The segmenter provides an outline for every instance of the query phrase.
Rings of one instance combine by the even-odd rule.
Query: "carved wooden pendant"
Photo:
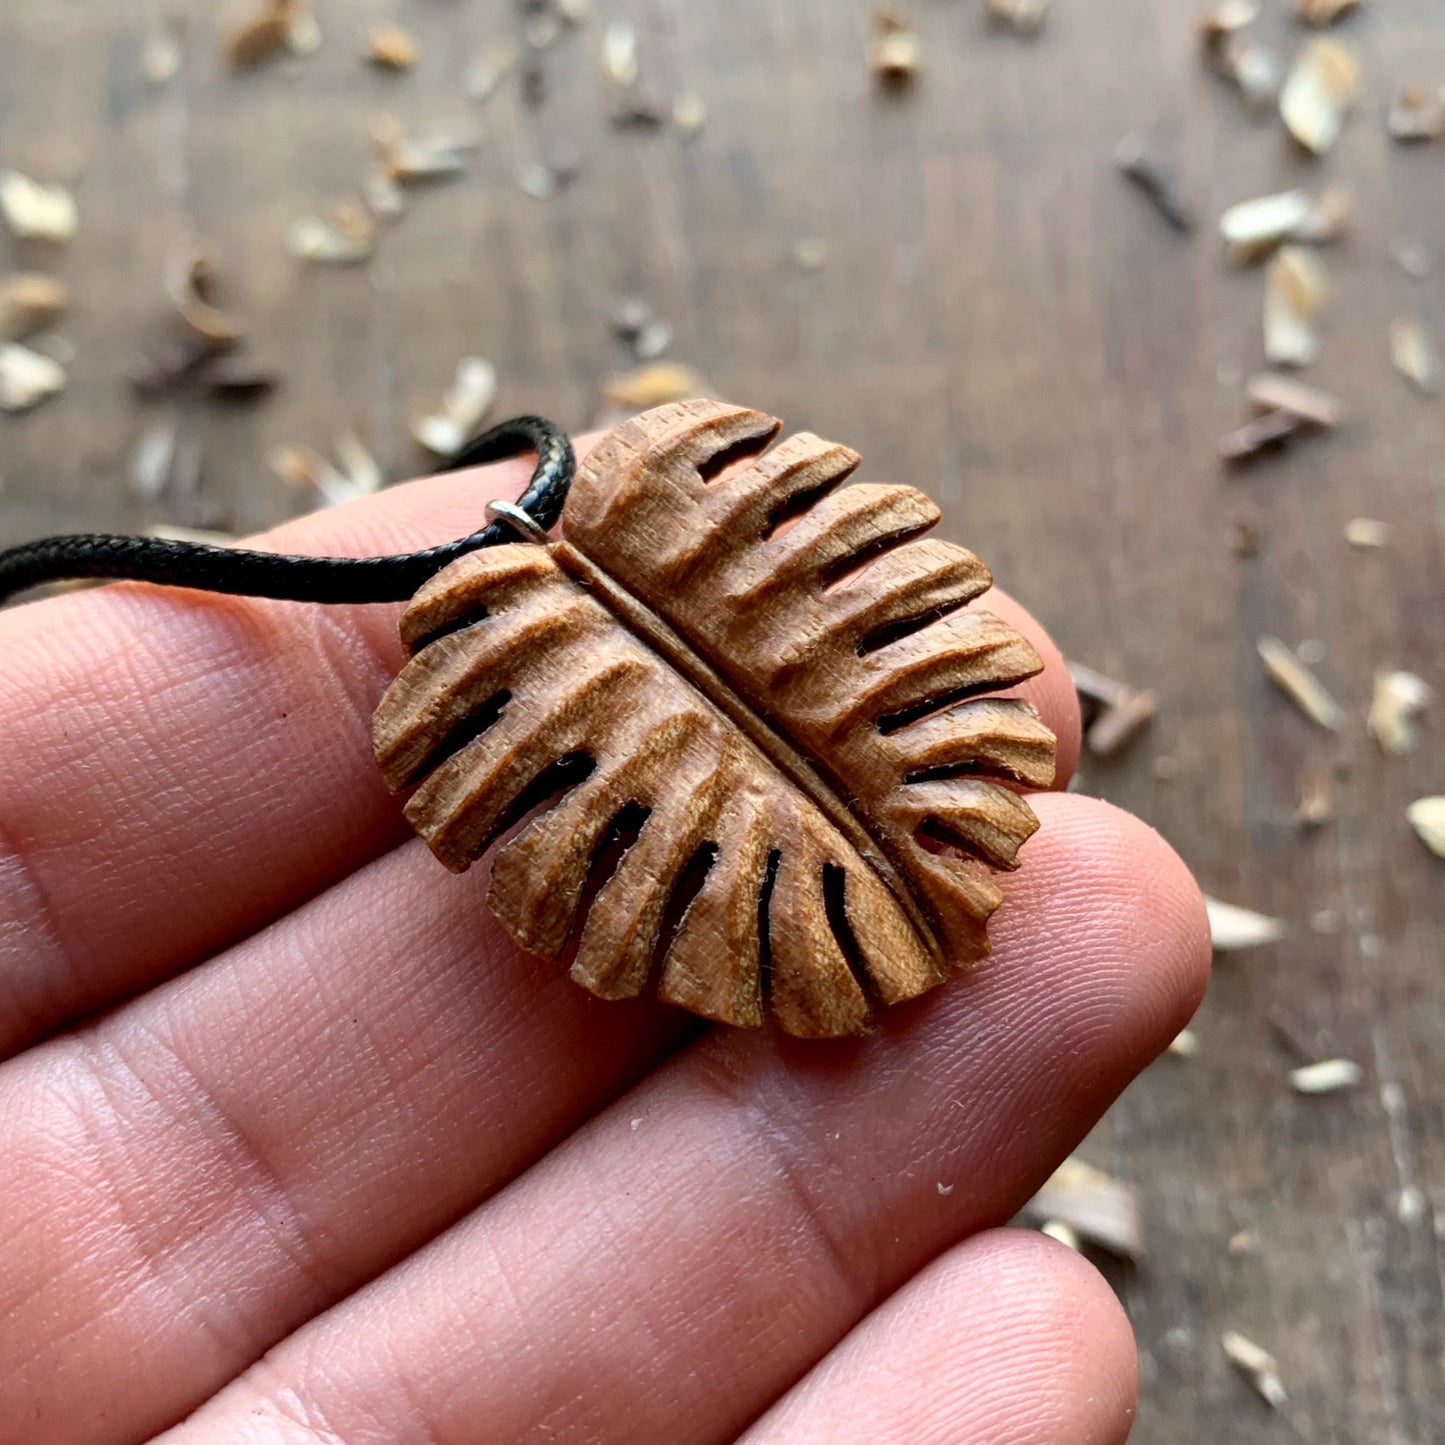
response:
[[[849,449],[800,433],[769,449],[781,423],[757,412],[705,400],[659,407],[615,429],[579,468],[554,542],[477,550],[439,573],[415,597],[400,624],[412,657],[377,709],[375,754],[392,789],[415,787],[406,815],[446,866],[461,872],[508,833],[494,860],[489,903],[520,948],[555,958],[576,944],[572,978],[603,999],[636,996],[655,978],[660,997],[713,1020],[756,1027],[770,1011],[787,1032],[808,1038],[856,1034],[866,1028],[872,1000],[888,1005],[917,996],[988,952],[987,920],[1002,898],[990,870],[1011,868],[1038,820],[1009,784],[1046,787],[1054,775],[1055,738],[1026,701],[987,696],[1036,674],[1042,665],[1031,644],[994,616],[964,607],[992,584],[989,570],[967,550],[921,536],[940,519],[936,505],[912,487],[845,483],[861,459]]]

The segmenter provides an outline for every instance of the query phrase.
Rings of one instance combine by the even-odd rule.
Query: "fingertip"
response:
[[[1085,939],[1095,969],[1126,973],[1116,997],[1128,1010],[1127,1024],[1151,1054],[1162,1050],[1195,1012],[1207,988],[1212,960],[1208,924],[1200,888],[1182,859],[1156,830],[1142,820],[1102,800],[1073,794],[1041,794],[1030,797],[1042,825],[1023,853],[1023,868],[1010,882],[1008,904],[1000,914],[996,937],[1001,949],[1017,929],[1038,936],[1040,915],[1048,923],[1042,932],[1071,953]]]

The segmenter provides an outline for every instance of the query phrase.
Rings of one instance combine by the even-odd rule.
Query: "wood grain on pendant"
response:
[[[376,756],[392,789],[416,787],[406,814],[440,859],[459,872],[525,819],[495,858],[489,903],[522,949],[557,958],[576,940],[572,977],[603,999],[637,996],[656,971],[659,996],[713,1020],[756,1027],[770,1011],[786,1031],[806,1038],[851,1035],[866,1029],[871,1005],[912,999],[988,952],[986,922],[1002,898],[990,870],[1011,868],[1038,821],[1014,788],[1052,782],[1056,741],[1027,702],[987,696],[1036,674],[1041,664],[1029,642],[995,617],[965,607],[992,584],[988,569],[965,549],[920,536],[939,520],[935,504],[912,487],[845,484],[860,460],[850,450],[801,433],[769,449],[781,424],[746,408],[699,400],[659,408],[620,426],[589,455],[572,487],[556,543],[479,550],[449,567],[420,590],[401,621],[411,658],[375,714]]]

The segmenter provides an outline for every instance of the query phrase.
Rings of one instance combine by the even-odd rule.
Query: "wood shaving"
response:
[[[1309,718],[1320,726],[1335,731],[1341,730],[1345,721],[1344,711],[1300,658],[1276,637],[1263,636],[1258,639],[1257,650],[1271,678],[1297,705]]]
[[[1043,28],[1049,13],[1049,0],[986,0],[986,15],[989,23],[996,28],[1008,29],[1021,36],[1030,37],[1035,35]]]
[[[1213,949],[1217,952],[1233,952],[1271,944],[1283,938],[1286,930],[1283,921],[1251,910],[1206,897],[1205,901]]]
[[[1199,1044],[1197,1036],[1191,1029],[1186,1028],[1180,1031],[1170,1043],[1167,1048],[1168,1053],[1177,1057],[1188,1058],[1196,1057],[1199,1051]]]
[[[1318,26],[1325,26],[1333,23],[1341,17],[1358,8],[1362,0],[1295,0],[1295,12],[1298,17],[1307,23]]]
[[[1359,1064],[1349,1059],[1331,1059],[1293,1069],[1290,1076],[1291,1084],[1296,1092],[1306,1095],[1327,1095],[1356,1087],[1362,1080],[1363,1072]]]
[[[611,83],[622,88],[630,87],[638,82],[639,72],[637,31],[630,22],[620,19],[609,20],[604,33],[602,51],[602,62],[604,74]]]
[[[1413,85],[1404,85],[1396,92],[1387,116],[1387,129],[1392,137],[1403,142],[1419,142],[1435,140],[1445,134],[1445,98],[1440,91]]]
[[[1402,755],[1413,751],[1418,743],[1418,731],[1414,722],[1432,701],[1433,691],[1424,680],[1412,672],[1400,670],[1380,670],[1375,675],[1371,705],[1367,719],[1368,730],[1385,753],[1391,755]]]
[[[551,200],[576,178],[581,168],[580,156],[570,153],[559,156],[550,163],[539,161],[526,162],[518,167],[517,176],[519,187],[528,195],[537,200],[544,201]]]
[[[1388,546],[1393,530],[1390,524],[1376,519],[1361,517],[1349,520],[1346,524],[1344,531],[1345,538],[1348,544],[1359,549],[1379,549]]]
[[[1301,777],[1300,799],[1296,811],[1296,820],[1302,827],[1309,828],[1323,827],[1335,817],[1335,781],[1333,769],[1325,767],[1308,768]]]
[[[439,412],[421,419],[413,428],[413,435],[425,449],[440,457],[449,458],[461,451],[492,407],[498,390],[498,375],[494,366],[483,358],[469,357],[459,362],[454,383],[444,398]]]
[[[792,249],[792,258],[798,266],[807,271],[819,271],[826,265],[830,251],[828,243],[820,238],[806,238],[796,242]]]
[[[907,86],[915,80],[921,67],[922,49],[920,37],[900,14],[890,6],[876,6],[873,13],[873,38],[870,50],[870,66],[883,84],[895,87]]]
[[[70,191],[63,186],[42,184],[15,170],[0,171],[0,211],[13,234],[22,239],[36,239],[59,244],[71,241],[78,231],[78,209]]]
[[[1259,7],[1255,0],[1221,0],[1198,21],[1197,28],[1199,35],[1206,46],[1212,46],[1225,36],[1231,35],[1253,24],[1259,17]]]
[[[1407,819],[1426,846],[1439,857],[1445,858],[1445,796],[1431,796],[1417,800],[1407,807]]]
[[[0,278],[0,342],[21,340],[53,323],[64,313],[68,305],[68,290],[62,283],[50,276],[34,273],[14,273]]]
[[[475,134],[442,132],[420,137],[406,137],[397,123],[388,118],[376,126],[375,137],[387,176],[400,185],[424,184],[455,178],[467,170],[481,139]]]
[[[1295,232],[1294,239],[1313,245],[1327,244],[1336,241],[1347,231],[1352,218],[1353,204],[1349,193],[1339,186],[1328,186],[1315,198],[1308,215]]]
[[[1039,1233],[1051,1238],[1076,1252],[1083,1252],[1084,1242],[1077,1230],[1062,1220],[1048,1219],[1039,1224]]]
[[[469,64],[463,79],[463,91],[470,100],[480,103],[489,99],[517,63],[517,49],[507,40],[494,40],[486,45]]]
[[[1325,155],[1332,149],[1359,94],[1360,80],[1358,64],[1352,52],[1338,41],[1322,37],[1310,41],[1303,47],[1291,68],[1280,96],[1280,111],[1287,127],[1298,143],[1316,155]]]
[[[129,488],[138,498],[154,502],[163,495],[170,481],[177,449],[178,427],[173,419],[154,424],[142,434],[131,457],[128,473]]]
[[[207,298],[214,284],[215,270],[212,255],[205,248],[187,247],[173,251],[165,269],[165,289],[181,321],[208,345],[219,349],[233,345],[246,333],[245,324],[215,307]]]
[[[1281,248],[1271,261],[1266,276],[1264,311],[1265,354],[1271,363],[1280,366],[1308,366],[1318,357],[1319,341],[1313,322],[1328,293],[1324,267],[1310,252],[1300,246],[1290,245]]]
[[[1294,239],[1309,218],[1313,204],[1309,195],[1300,189],[1238,202],[1226,210],[1220,218],[1220,231],[1232,258],[1238,262],[1248,262],[1270,254],[1285,242]]]
[[[1230,1363],[1245,1376],[1258,1394],[1274,1409],[1280,1409],[1287,1403],[1288,1397],[1280,1378],[1277,1363],[1272,1355],[1262,1347],[1238,1332],[1231,1330],[1224,1333],[1221,1340],[1223,1350]]]
[[[259,13],[232,29],[227,39],[226,52],[231,67],[239,69],[252,67],[286,51],[298,54],[308,53],[316,47],[310,43],[314,34],[317,45],[320,39],[314,20],[301,0],[268,0]]]
[[[1389,336],[1392,360],[1396,368],[1421,394],[1433,397],[1441,390],[1442,367],[1439,353],[1431,337],[1416,320],[1398,319],[1391,323]]]
[[[165,540],[194,543],[222,547],[235,545],[240,539],[233,533],[214,529],[193,527],[170,523],[157,523],[147,528],[147,535]]]
[[[707,385],[692,368],[678,363],[656,363],[611,379],[606,388],[608,399],[620,407],[645,410],[671,402],[696,398],[707,393]]]
[[[389,24],[376,27],[369,34],[364,55],[366,60],[376,66],[396,72],[402,72],[412,69],[418,62],[421,53],[417,42],[411,34],[398,26]]]
[[[141,56],[141,71],[148,85],[159,88],[167,85],[180,71],[183,59],[181,44],[173,27],[163,26],[152,31],[145,40]]]
[[[321,265],[358,265],[370,259],[376,249],[376,228],[373,218],[358,206],[348,204],[336,207],[329,217],[307,216],[293,223],[287,233],[287,249],[298,259]]]
[[[1278,55],[1273,49],[1244,31],[1257,15],[1254,6],[1234,7],[1222,5],[1199,26],[1206,59],[1212,69],[1235,86],[1250,109],[1262,111],[1272,106],[1280,91],[1283,80],[1283,68]]]
[[[641,327],[631,342],[634,355],[641,361],[655,360],[663,355],[671,346],[673,338],[673,328],[665,321],[659,318],[654,318]]]
[[[309,448],[298,446],[284,446],[275,450],[270,456],[270,465],[274,473],[294,487],[314,492],[324,506],[342,505],[355,499],[357,495],[348,478],[319,453]]]
[[[1263,412],[1282,411],[1310,425],[1327,430],[1334,429],[1343,420],[1344,408],[1340,400],[1329,393],[1288,376],[1268,372],[1254,375],[1246,382],[1246,394],[1251,404]]]
[[[1035,1221],[1052,1220],[1068,1225],[1081,1239],[1126,1260],[1137,1261],[1144,1254],[1137,1197],[1133,1187],[1072,1156],[1064,1161],[1029,1203],[1024,1213]]]
[[[68,379],[65,368],[55,359],[14,342],[0,344],[0,410],[15,413],[28,411],[64,389]]]
[[[1224,462],[1235,465],[1254,459],[1268,450],[1286,443],[1306,429],[1306,425],[1297,415],[1282,409],[1274,409],[1225,434],[1216,444],[1217,453]]]
[[[358,496],[372,495],[385,485],[384,471],[354,431],[346,430],[337,434],[334,445],[335,452],[344,472]]]
[[[1125,751],[1152,720],[1157,710],[1156,698],[1152,692],[1141,692],[1132,695],[1128,700],[1103,710],[1087,730],[1086,742],[1090,752],[1099,757],[1113,757]]]
[[[1178,231],[1187,232],[1193,228],[1194,216],[1181,179],[1174,169],[1151,153],[1148,143],[1142,135],[1134,133],[1123,137],[1116,147],[1114,158],[1117,169],[1145,195],[1168,224]]]
[[[683,92],[674,99],[672,107],[672,121],[679,131],[688,136],[695,136],[705,128],[708,118],[707,106],[701,96],[694,92]]]
[[[405,197],[399,185],[386,170],[377,170],[368,176],[363,186],[363,197],[368,210],[379,219],[395,220],[405,212]]]

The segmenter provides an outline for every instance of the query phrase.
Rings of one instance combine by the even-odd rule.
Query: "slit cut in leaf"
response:
[[[769,1014],[789,1033],[815,1038],[863,1032],[875,1008],[917,996],[988,953],[986,922],[1002,897],[991,870],[1011,867],[1038,822],[1015,788],[1048,786],[1054,771],[1054,738],[1027,702],[989,696],[1039,671],[1034,649],[1002,621],[967,607],[992,581],[977,557],[924,534],[939,518],[933,503],[911,487],[845,484],[859,462],[854,452],[803,433],[772,446],[780,423],[746,408],[699,401],[665,405],[618,427],[581,465],[554,543],[505,545],[464,556],[420,590],[401,621],[412,657],[377,710],[376,755],[392,788],[414,787],[407,815],[444,864],[461,872],[497,840],[489,902],[519,947],[555,958],[575,944],[572,977],[601,998],[634,997],[654,983],[660,997],[711,1019],[755,1027]]]

